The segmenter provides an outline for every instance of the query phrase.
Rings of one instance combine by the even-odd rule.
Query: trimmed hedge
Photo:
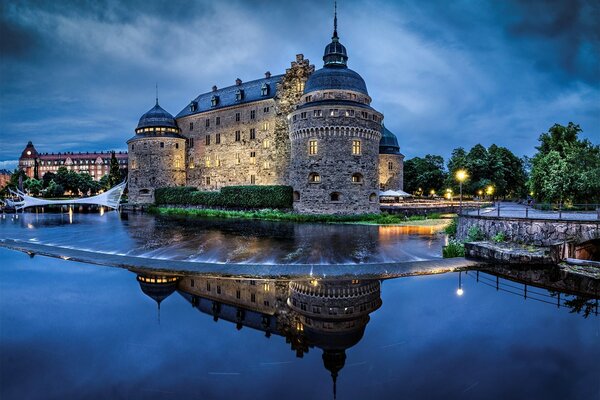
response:
[[[193,187],[173,187],[156,189],[155,194],[155,204],[160,205],[199,205],[213,207],[252,209],[268,208],[281,209],[292,208],[293,196],[293,189],[289,186],[230,186],[222,188],[220,192],[207,192],[199,191]]]

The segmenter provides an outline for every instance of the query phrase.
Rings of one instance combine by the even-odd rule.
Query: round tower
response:
[[[382,124],[382,135],[379,146],[379,174],[380,190],[403,190],[403,165],[404,155],[400,153],[400,147],[396,135],[390,131]]]
[[[371,100],[365,83],[360,75],[347,67],[347,49],[340,43],[337,31],[337,17],[335,17],[332,41],[326,46],[323,59],[325,65],[309,77],[298,107],[289,116],[291,148],[290,183],[294,189],[294,208],[296,212],[312,214],[355,214],[380,212],[378,194],[379,186],[378,161],[381,132],[382,114],[370,107]]]
[[[128,179],[129,199],[130,203],[153,203],[155,188],[185,185],[186,180],[185,159],[185,146],[186,142],[173,116],[160,106],[157,98],[155,106],[141,117],[135,131],[136,135],[127,141],[129,153],[128,162]]]

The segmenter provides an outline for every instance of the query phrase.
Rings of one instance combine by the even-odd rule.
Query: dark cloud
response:
[[[10,2],[0,6],[1,33],[0,90],[0,160],[14,160],[29,139],[42,151],[65,151],[123,149],[140,115],[152,106],[155,82],[159,84],[161,104],[174,115],[192,99],[213,86],[231,85],[238,76],[246,81],[261,76],[267,70],[281,74],[298,53],[302,53],[320,68],[323,48],[331,35],[332,6],[326,2],[314,0],[303,2],[247,1],[100,1]],[[520,2],[471,2],[371,1],[345,0],[339,4],[340,38],[349,50],[349,65],[365,78],[375,107],[384,112],[386,126],[399,136],[402,151],[409,157],[431,153],[448,156],[453,147],[495,143],[511,148],[518,154],[532,154],[538,135],[555,123],[574,121],[583,127],[585,136],[597,142],[600,131],[600,91],[598,3],[590,1]]]

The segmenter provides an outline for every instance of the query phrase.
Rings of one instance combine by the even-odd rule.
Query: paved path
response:
[[[594,211],[580,212],[565,211],[561,214],[557,211],[543,211],[531,208],[523,204],[508,202],[501,202],[492,207],[486,207],[479,209],[479,215],[477,210],[470,210],[465,212],[466,215],[497,217],[498,215],[498,204],[500,208],[500,217],[513,218],[551,219],[576,220],[583,220],[588,221],[599,220],[598,213]]]

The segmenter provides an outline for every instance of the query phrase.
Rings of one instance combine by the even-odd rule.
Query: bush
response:
[[[443,259],[444,258],[464,257],[465,253],[464,244],[459,241],[453,240],[451,240],[448,245],[443,247],[442,251],[443,255]]]
[[[479,226],[474,225],[469,228],[468,232],[467,239],[468,242],[481,241],[485,239],[485,235]]]
[[[449,225],[446,226],[444,230],[446,234],[447,234],[452,237],[455,237],[457,232],[457,223],[458,219],[457,217],[453,217]]]
[[[498,233],[492,237],[492,240],[497,243],[505,242],[507,238],[504,232],[500,232]]]
[[[293,197],[293,189],[289,186],[231,186],[222,188],[220,192],[207,192],[199,191],[193,187],[173,187],[156,189],[155,194],[155,203],[158,205],[199,205],[213,207],[218,207],[251,209],[270,208],[279,209],[292,207]]]

